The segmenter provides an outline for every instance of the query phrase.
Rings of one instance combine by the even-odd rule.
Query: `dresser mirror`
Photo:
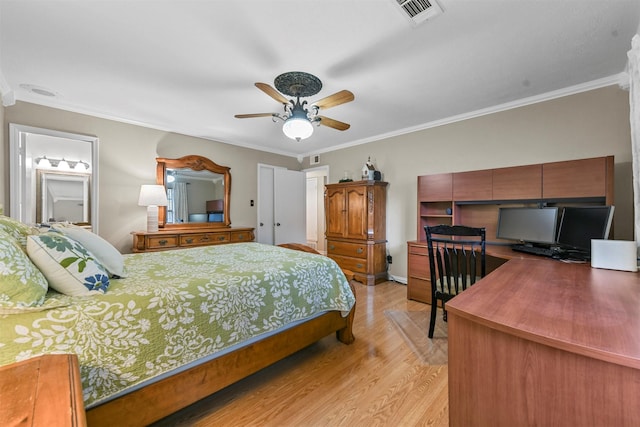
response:
[[[165,229],[178,228],[215,228],[228,227],[231,223],[229,215],[231,180],[230,168],[216,164],[208,158],[196,155],[190,155],[177,159],[157,158],[157,184],[164,186],[167,192],[168,205],[159,207],[159,225]]]

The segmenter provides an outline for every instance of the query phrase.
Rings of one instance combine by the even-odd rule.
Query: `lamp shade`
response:
[[[160,185],[142,185],[141,188],[139,198],[138,205],[143,206],[166,206],[168,202],[164,186]]]

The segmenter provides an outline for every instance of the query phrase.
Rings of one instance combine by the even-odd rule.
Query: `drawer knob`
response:
[[[335,249],[335,245],[329,245],[329,247],[332,251],[333,250]]]
[[[362,264],[358,263],[357,266],[358,268],[362,268],[365,266]]]
[[[360,254],[363,253],[364,249],[363,251],[363,248],[358,248],[356,251],[356,253]]]
[[[237,234],[237,238],[240,240],[243,240],[244,239],[244,235],[243,234],[239,234],[238,236]]]
[[[190,244],[194,241],[193,240],[192,238],[188,238],[187,240],[186,238],[186,243]]]
[[[160,246],[161,244],[162,246],[167,244],[168,242],[169,241],[162,239],[164,240],[160,240],[159,242]]]
[[[220,236],[219,235],[218,240],[221,241],[225,240],[225,237],[224,236]]]

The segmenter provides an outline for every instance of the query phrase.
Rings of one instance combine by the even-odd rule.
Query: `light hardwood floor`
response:
[[[427,310],[430,306],[406,299],[406,286],[391,281],[368,287],[354,282],[356,286],[357,307],[354,325],[355,343],[349,346],[339,343],[333,335],[326,337],[317,343],[155,424],[156,427],[167,426],[442,426],[448,425],[447,366],[427,366],[416,357],[384,314],[384,310]]]

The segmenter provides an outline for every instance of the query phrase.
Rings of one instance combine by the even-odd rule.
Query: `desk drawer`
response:
[[[348,257],[361,258],[367,258],[367,245],[358,243],[352,243],[333,241],[327,241],[327,253],[330,255],[339,255]]]
[[[224,243],[230,241],[230,233],[226,232],[222,232],[218,233],[212,233],[190,234],[180,236],[180,246],[202,246],[211,245],[219,243]]]
[[[407,285],[407,298],[413,300],[429,304],[431,304],[431,283],[429,280],[425,280],[413,277],[409,277]]]
[[[171,248],[178,247],[178,235],[159,235],[155,236],[147,236],[147,249]]]
[[[409,253],[412,254],[428,256],[428,248],[425,242],[425,246],[409,245]]]
[[[329,257],[335,260],[342,269],[350,270],[354,272],[361,273],[367,273],[367,263],[366,259],[360,259],[340,256],[328,254]]]
[[[429,257],[426,255],[418,255],[410,252],[408,262],[408,271],[410,276],[415,277],[426,279],[430,279]]]

